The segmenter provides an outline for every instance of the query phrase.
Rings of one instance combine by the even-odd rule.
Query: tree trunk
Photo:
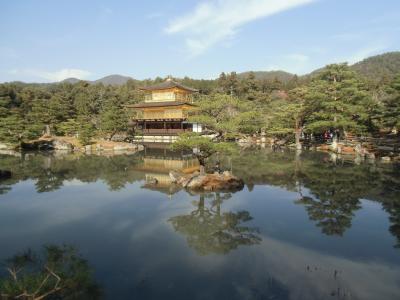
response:
[[[199,160],[200,168],[199,166],[200,171],[200,175],[204,175],[205,173],[205,158],[201,156],[197,156],[198,162]]]
[[[111,133],[109,139],[110,142],[114,136],[115,136],[116,132],[117,131],[115,131]]]
[[[296,148],[297,150],[301,150],[302,148],[302,146],[300,142],[301,129],[299,125],[299,121],[297,120],[296,119],[295,128],[295,142]]]
[[[46,124],[48,125],[45,125],[45,135],[47,136],[51,136],[51,130],[50,125]]]
[[[200,216],[203,216],[204,214],[205,203],[205,199],[204,194],[200,194],[200,197],[198,205],[198,210],[200,214]]]
[[[337,138],[335,134],[333,137],[333,138],[331,146],[331,149],[336,152],[338,148]]]
[[[299,176],[299,172],[301,169],[301,159],[300,154],[301,156],[301,150],[296,149],[295,156],[295,170],[294,175],[295,173],[296,184],[297,190],[300,196],[301,196],[300,199],[304,198],[303,197],[301,190],[301,184]]]
[[[205,166],[204,165],[200,165],[200,175],[205,175]]]
[[[336,133],[338,129],[337,127],[336,129],[337,121],[336,108],[335,111],[333,119],[335,125],[334,128],[334,136],[333,134],[331,149],[336,152],[338,147],[337,142],[337,137]],[[335,102],[337,99],[337,97],[334,97]]]

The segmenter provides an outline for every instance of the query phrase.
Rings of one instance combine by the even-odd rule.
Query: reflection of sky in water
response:
[[[248,211],[254,219],[241,225],[260,228],[261,244],[248,246],[242,245],[224,255],[200,255],[188,245],[186,236],[174,230],[168,219],[181,215],[188,215],[196,209],[199,196],[180,191],[170,199],[166,194],[141,188],[143,182],[127,183],[126,187],[112,192],[102,180],[87,184],[75,179],[67,181],[59,190],[43,193],[35,193],[35,180],[22,181],[12,186],[12,190],[6,194],[0,195],[0,257],[4,258],[29,247],[36,248],[49,243],[66,243],[75,245],[94,268],[96,277],[104,287],[108,296],[114,299],[130,299],[136,296],[142,299],[170,298],[175,299],[269,299],[331,299],[335,297],[342,299],[400,299],[400,250],[393,248],[394,238],[388,231],[389,224],[388,216],[379,203],[361,200],[361,209],[355,211],[351,226],[342,237],[323,235],[314,221],[310,221],[303,205],[294,204],[299,194],[281,188],[265,185],[256,185],[251,192],[246,188],[221,204],[221,212]],[[205,198],[205,206],[210,207],[212,199]],[[303,194],[307,196],[308,190],[304,189]]]

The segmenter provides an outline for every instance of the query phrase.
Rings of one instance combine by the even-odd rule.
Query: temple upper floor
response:
[[[192,102],[192,95],[178,90],[166,90],[162,91],[153,91],[145,94],[145,102],[166,102],[171,101],[188,102]]]
[[[150,86],[145,87],[141,88],[145,93],[145,102],[166,102],[171,101],[171,102],[175,101],[182,102],[192,102],[192,94],[199,91],[198,90],[185,86],[179,83],[174,81],[169,77],[166,81]]]

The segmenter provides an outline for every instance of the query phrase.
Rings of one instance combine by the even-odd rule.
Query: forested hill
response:
[[[105,85],[121,85],[125,84],[128,80],[134,80],[132,77],[119,75],[117,74],[113,74],[115,75],[109,75],[94,81],[95,84],[99,83],[103,83]]]
[[[382,81],[388,82],[394,79],[395,76],[400,73],[400,51],[373,56],[365,59],[350,66],[350,68],[370,81],[378,83]],[[256,81],[279,81],[284,84],[297,79],[295,74],[280,70],[276,70],[272,71],[248,71],[234,74],[239,80],[243,80],[252,75]],[[132,77],[114,74],[92,81],[87,80],[85,81],[91,84],[101,84],[106,85],[121,86],[125,84],[130,80],[134,82],[138,85],[143,85],[150,84],[154,82],[160,82],[164,79],[158,77],[153,80],[149,79],[143,80],[137,80]],[[216,86],[218,78],[205,80],[201,79],[194,79],[187,77],[185,77],[179,80],[188,85],[192,85],[201,90],[210,90]],[[325,67],[322,67],[307,74],[299,77],[305,80],[315,77],[324,72]],[[68,78],[60,82],[64,83],[77,84],[80,80],[76,78]],[[13,82],[16,84],[21,85],[25,84],[22,82]]]
[[[373,56],[365,59],[350,66],[351,69],[366,79],[372,82],[379,83],[383,81],[388,82],[392,81],[396,75],[400,74],[400,51],[396,52],[390,52],[379,55]],[[327,67],[323,67],[303,76],[305,78],[313,78],[324,72]]]
[[[272,81],[276,79],[280,81],[285,83],[292,79],[295,75],[296,74],[294,74],[279,70],[275,71],[254,71],[252,72],[254,75],[256,80],[260,80],[261,81],[263,80]],[[242,79],[246,78],[251,72],[243,72],[238,74],[238,78]]]
[[[97,84],[101,83],[104,85],[115,85],[117,86],[126,84],[128,80],[134,80],[132,77],[119,75],[118,74],[115,74],[107,76],[101,78],[94,81],[86,81],[90,83]],[[65,83],[69,83],[74,84],[79,82],[80,80],[76,78],[68,78],[60,82]]]
[[[351,66],[352,69],[361,75],[372,81],[379,82],[383,80],[389,81],[393,79],[400,71],[400,51],[395,52],[391,52],[375,56],[370,57],[366,59]]]
[[[79,82],[80,80],[76,78],[71,78],[73,77],[69,78],[68,78],[61,81],[60,83],[67,83],[74,84]]]

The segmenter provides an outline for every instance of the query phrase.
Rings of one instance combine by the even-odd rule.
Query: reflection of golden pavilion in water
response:
[[[183,155],[172,152],[166,149],[161,149],[147,148],[145,151],[142,164],[136,168],[145,172],[145,185],[142,187],[149,189],[159,191],[163,193],[166,193],[170,196],[180,190],[180,187],[172,183],[169,173],[172,170],[176,170],[185,173],[191,173],[199,169],[199,163],[197,159],[190,154],[188,155]]]

